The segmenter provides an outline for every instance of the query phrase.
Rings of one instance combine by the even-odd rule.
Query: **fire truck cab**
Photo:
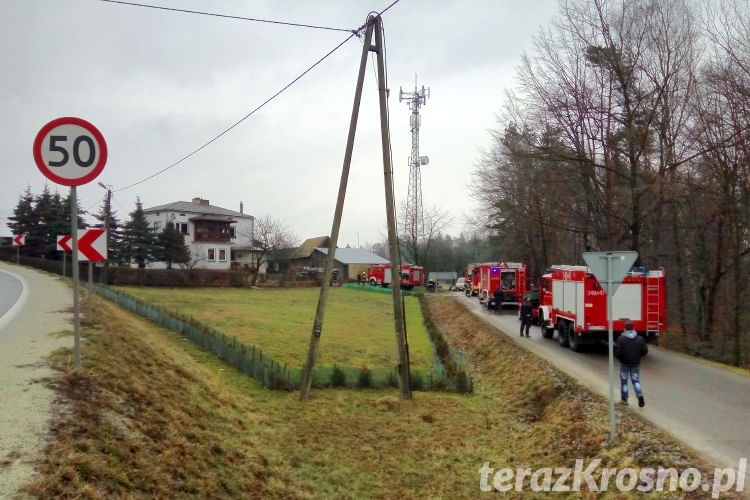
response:
[[[473,296],[478,295],[479,289],[480,273],[479,264],[469,264],[465,271],[465,286],[464,291],[466,296]]]
[[[494,263],[484,263],[479,265],[480,273],[479,296],[480,303],[484,303],[488,308],[495,308],[495,299],[494,295],[496,290],[500,289],[502,293],[501,298],[501,306],[509,305],[516,307],[520,306],[523,299],[523,294],[526,290],[526,265],[521,263],[507,262],[498,262]]]
[[[582,344],[606,341],[608,336],[607,297],[604,289],[586,266],[553,266],[540,279],[538,315],[543,337],[552,338],[556,329],[560,345],[577,351]],[[614,338],[618,337],[624,330],[626,322],[631,322],[635,330],[649,342],[656,344],[665,327],[666,304],[665,297],[665,273],[663,268],[650,269],[634,267],[623,279],[612,298]]]

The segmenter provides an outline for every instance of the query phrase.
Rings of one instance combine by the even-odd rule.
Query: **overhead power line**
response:
[[[176,166],[191,157],[217,140],[243,122],[285,91],[338,49],[355,36],[354,32],[303,72],[261,104],[245,115],[236,122],[188,154],[161,170],[139,181],[122,188],[113,190],[113,192],[123,191],[147,181]]]
[[[126,190],[143,183],[155,177],[180,164],[213,143],[243,122],[265,106],[289,88],[332,54],[355,36],[359,36],[360,32],[366,27],[366,23],[355,30],[345,30],[352,32],[349,36],[314,63],[290,82],[258,106],[245,115],[240,119],[206,142],[178,160],[153,174],[127,186],[112,190],[112,192],[118,192]],[[401,0],[394,0],[391,4],[377,14],[381,15]],[[128,3],[117,0],[100,0],[115,3]]]
[[[120,4],[130,6],[148,8],[159,10],[183,13],[212,16],[229,19],[248,21],[266,23],[307,28],[356,33],[357,30],[330,27],[297,23],[246,17],[224,14],[175,8],[160,6],[137,3],[120,0],[99,0],[108,3]]]

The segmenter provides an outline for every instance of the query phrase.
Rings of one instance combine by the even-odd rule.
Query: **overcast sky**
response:
[[[31,144],[43,124],[62,116],[77,116],[94,124],[106,139],[110,156],[100,177],[77,189],[81,207],[96,214],[106,193],[97,183],[113,185],[114,207],[120,219],[126,219],[139,195],[145,208],[200,196],[218,206],[245,212],[258,217],[268,214],[284,223],[301,239],[330,234],[363,41],[353,38],[284,93],[222,137],[181,164],[135,187],[120,190],[161,170],[207,142],[284,87],[348,36],[346,32],[308,29],[180,13],[87,0],[0,0],[0,107],[2,114],[0,141],[0,235],[11,235],[6,223],[27,185],[37,195],[46,183],[66,197],[70,188],[48,182],[34,164]],[[430,87],[430,97],[421,111],[420,155],[430,156],[429,165],[421,168],[424,206],[449,209],[455,222],[446,231],[456,237],[465,227],[465,219],[473,207],[466,191],[473,167],[490,138],[506,89],[514,85],[515,68],[535,33],[557,12],[555,0],[511,0],[459,1],[401,0],[383,15],[388,75],[390,122],[397,201],[407,197],[411,137],[408,106],[398,100],[399,87],[413,92],[416,73],[419,87]],[[384,189],[374,58],[369,60],[338,246],[362,246],[382,240],[386,233]],[[140,3],[241,16],[350,29],[363,25],[369,12],[384,10],[393,0],[247,1],[144,0]]]

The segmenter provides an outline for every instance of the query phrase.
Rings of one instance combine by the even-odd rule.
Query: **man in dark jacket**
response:
[[[524,302],[521,306],[519,311],[521,324],[520,329],[520,334],[523,338],[524,334],[525,329],[525,336],[530,338],[529,332],[532,321],[532,307],[531,302],[529,297],[526,297]]]
[[[494,305],[495,313],[499,313],[502,312],[502,306],[503,294],[502,287],[498,286],[493,295],[494,301]]]
[[[639,406],[643,407],[645,403],[640,382],[640,375],[639,370],[641,358],[648,353],[648,348],[644,338],[637,335],[633,328],[632,323],[628,322],[625,326],[625,330],[617,340],[613,348],[615,357],[621,362],[620,371],[622,404],[627,404],[628,398],[628,378],[630,378],[638,399]]]

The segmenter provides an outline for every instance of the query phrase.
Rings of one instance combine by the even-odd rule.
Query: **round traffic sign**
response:
[[[103,136],[96,127],[83,119],[72,117],[62,117],[49,122],[38,132],[33,145],[33,154],[36,164],[41,172],[48,178],[56,183],[69,186],[75,186],[85,184],[96,178],[102,171],[107,159],[107,147]]]

